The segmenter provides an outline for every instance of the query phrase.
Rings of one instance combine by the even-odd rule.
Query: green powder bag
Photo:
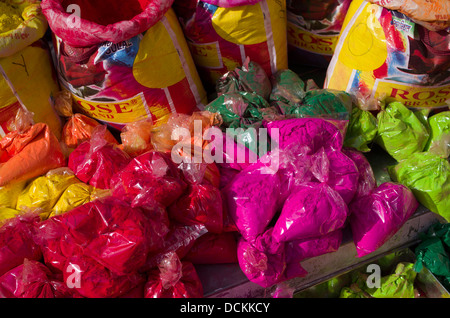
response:
[[[373,141],[377,134],[378,129],[378,125],[376,117],[369,111],[363,110],[355,106],[352,111],[349,122],[344,142],[344,146],[352,148],[362,152],[370,152],[370,145]]]
[[[450,165],[447,159],[441,157],[429,152],[419,152],[412,154],[406,159],[393,166],[388,166],[388,171],[390,176],[393,181],[398,182],[410,188],[419,202],[433,212],[438,214],[450,222]]]
[[[378,125],[378,134],[374,140],[378,144],[395,159],[398,161],[408,158],[411,154],[423,151],[429,138],[429,132],[420,119],[409,109],[399,102],[391,102],[383,108],[377,115]]]
[[[450,110],[445,112],[437,113],[429,118],[428,121],[430,129],[430,137],[428,142],[425,148],[425,151],[429,151],[446,158],[450,157]]]

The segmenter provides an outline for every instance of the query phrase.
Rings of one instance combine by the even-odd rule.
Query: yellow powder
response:
[[[10,5],[3,2],[0,2],[0,34],[15,29],[24,21],[21,16],[21,12],[16,8]]]

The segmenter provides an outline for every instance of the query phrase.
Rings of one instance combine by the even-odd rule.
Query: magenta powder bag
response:
[[[360,197],[349,205],[350,213],[349,221],[353,235],[353,240],[356,247],[358,257],[362,257],[373,252],[379,248],[399,230],[416,210],[419,205],[412,192],[405,186],[398,184],[387,182],[382,184],[367,195]]]
[[[229,213],[240,233],[246,240],[251,240],[263,233],[277,211],[278,198],[280,191],[280,181],[278,176],[275,171],[269,171],[264,168],[268,168],[264,164],[257,162],[239,173],[233,179],[223,190],[224,197],[227,203]]]
[[[356,164],[359,174],[356,190],[355,194],[354,199],[370,193],[374,189],[378,186],[371,166],[369,162],[363,153],[354,149],[350,148],[344,148],[343,153],[349,157]]]
[[[272,129],[278,129],[279,135],[279,148],[283,150],[287,147],[293,144],[300,144],[308,146],[313,154],[314,153],[323,147],[327,149],[337,150],[341,150],[343,145],[343,133],[340,128],[339,121],[331,121],[319,118],[293,118],[274,121],[264,123],[265,128],[267,128],[270,137],[276,131]]]
[[[348,208],[341,196],[338,193],[325,183],[305,183],[297,188],[288,198],[285,203],[279,217],[274,226],[273,235],[276,240],[280,242],[285,242],[300,239],[312,238],[327,234],[343,227],[346,221],[348,213]]]

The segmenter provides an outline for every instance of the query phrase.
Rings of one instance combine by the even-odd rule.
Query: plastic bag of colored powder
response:
[[[79,298],[75,289],[70,289],[62,279],[53,273],[43,264],[37,261],[25,259],[23,263],[0,277],[0,297],[3,298]]]
[[[4,274],[15,267],[21,265],[25,259],[34,260],[40,260],[42,256],[40,247],[35,240],[37,225],[39,221],[39,217],[29,214],[18,216],[9,220],[0,227],[0,275]]]
[[[218,95],[226,93],[247,92],[256,94],[262,97],[266,100],[269,98],[271,91],[271,82],[265,71],[261,67],[258,63],[252,61],[247,57],[245,63],[240,67],[238,67],[234,70],[228,72],[218,79],[216,85],[216,91]]]
[[[430,137],[424,151],[428,151],[441,156],[444,158],[448,158],[450,155],[450,111],[438,113],[429,117],[428,122],[430,129]]]
[[[289,109],[299,106],[306,94],[305,89],[305,84],[301,78],[293,71],[289,69],[280,70],[276,73],[272,75],[270,79],[271,81],[272,90],[269,97],[269,101],[271,105],[277,105],[279,108],[282,114],[289,113]]]
[[[39,177],[30,182],[17,198],[17,204],[16,209],[20,210],[24,210],[28,208],[41,209],[40,217],[43,221],[48,218],[51,212],[61,196],[68,187],[74,184],[81,183],[75,176],[71,170],[67,168],[59,168],[50,171],[44,176]]]
[[[406,159],[394,166],[389,166],[388,171],[391,179],[404,185],[411,189],[418,201],[433,212],[438,214],[447,220],[450,220],[450,164],[446,159],[429,152],[417,153],[413,154]]]
[[[145,119],[139,120],[126,124],[122,130],[120,135],[124,151],[133,158],[137,156],[153,149],[152,140],[152,135],[153,123],[151,119],[147,118]]]
[[[346,134],[344,140],[344,146],[353,148],[362,152],[369,152],[371,145],[375,138],[377,134],[378,130],[378,123],[377,119],[370,111],[361,109],[355,105],[352,110]]]
[[[342,229],[338,229],[329,233],[313,238],[294,240],[290,241],[286,243],[286,253],[292,258],[291,262],[295,260],[300,261],[310,258],[325,254],[334,252],[338,250],[342,242]]]
[[[15,182],[26,181],[32,178],[40,176],[46,173],[50,170],[65,166],[66,162],[59,143],[57,139],[46,124],[38,123],[23,132],[13,132],[8,134],[0,140],[0,154],[4,153],[0,162],[0,187]]]
[[[301,144],[309,147],[311,153],[315,153],[321,148],[336,150],[341,150],[343,145],[343,134],[338,127],[331,121],[319,118],[294,118],[288,119],[267,122],[263,124],[268,130],[269,137],[276,131],[272,129],[278,129],[279,135],[279,148],[283,150],[295,144]]]
[[[148,203],[158,202],[167,207],[176,201],[183,193],[187,186],[181,176],[180,172],[170,158],[169,154],[154,151],[150,151],[131,160],[129,164],[116,173],[113,177],[111,181],[112,192],[114,196],[119,197],[135,206],[144,205]]]
[[[168,253],[159,264],[157,269],[149,271],[144,293],[144,298],[203,298],[203,286],[192,263],[180,260],[176,253]]]
[[[280,183],[279,176],[272,170],[260,162],[257,162],[239,173],[233,179],[222,191],[227,202],[228,210],[231,217],[242,236],[247,240],[251,240],[263,233],[277,211],[278,203],[278,198],[280,191]]]
[[[287,263],[287,258],[285,249],[285,245],[274,242],[271,233],[272,229],[268,229],[264,234],[260,236],[258,240],[252,242],[248,241],[241,237],[238,241],[237,251],[239,266],[249,280],[265,288],[269,287],[295,277],[301,277],[307,274],[299,262],[295,261],[291,263]]]
[[[380,288],[367,288],[366,290],[372,298],[415,298],[415,293],[414,284],[417,273],[413,269],[414,264],[407,262],[399,262],[396,267],[394,273],[382,277],[380,281]]]
[[[22,191],[25,187],[27,182],[25,181],[21,181],[23,182],[10,183],[4,186],[0,187],[0,207],[11,208],[15,208],[17,203],[17,199]]]
[[[311,172],[315,179],[311,180],[325,183],[328,185],[340,195],[346,204],[350,203],[354,197],[357,189],[359,177],[359,172],[355,162],[341,151],[327,151],[323,148],[322,148],[311,156]]]
[[[114,174],[121,171],[131,160],[130,156],[118,147],[117,144],[110,144],[105,138],[107,128],[103,125],[96,127],[90,140],[82,143],[70,154],[68,161],[68,166],[82,182],[93,186],[100,189],[109,189],[111,186],[110,181]]]
[[[61,195],[56,203],[53,207],[49,217],[51,217],[65,213],[75,208],[84,204],[95,200],[96,199],[110,195],[110,190],[106,189],[105,190],[99,189],[87,184],[80,182],[69,185]]]
[[[147,256],[151,252],[160,249],[164,243],[164,238],[168,232],[169,221],[165,210],[157,204],[152,208],[133,208],[128,204],[115,197],[106,197],[85,204],[71,211],[53,218],[62,224],[64,229],[69,233],[75,243],[83,249],[83,254],[92,258],[110,270],[117,273],[131,273],[136,272],[144,266]]]
[[[232,93],[224,93],[208,104],[205,108],[208,111],[220,114],[222,118],[224,127],[229,128],[240,128],[238,127],[246,128],[261,121],[263,119],[261,109],[270,107],[267,101],[259,95],[252,93],[239,91]]]
[[[327,234],[343,227],[347,218],[348,210],[347,206],[342,198],[338,193],[325,183],[307,183],[298,186],[296,190],[289,196],[283,206],[281,213],[274,226],[273,233],[273,237],[280,242],[285,242],[295,240],[312,238]]]
[[[300,105],[290,108],[286,113],[300,118],[307,117],[320,117],[341,120],[349,120],[352,108],[352,99],[350,95],[344,91],[340,91],[331,89],[314,89],[307,91]]]
[[[420,272],[424,266],[433,273],[441,278],[446,277],[450,277],[450,257],[448,253],[448,249],[450,246],[450,227],[449,223],[442,224],[440,223],[435,223],[425,232],[420,234],[421,241],[414,250],[416,257],[416,261],[414,267],[415,271]]]
[[[349,205],[350,212],[349,223],[352,231],[354,244],[355,244],[358,257],[362,257],[373,252],[379,248],[399,230],[416,210],[419,205],[412,192],[404,185],[387,182],[374,189],[370,194],[358,198]]]
[[[204,224],[208,231],[212,233],[219,233],[223,231],[223,206],[221,193],[218,187],[204,179],[204,172],[207,164],[190,164],[184,163],[179,166],[184,175],[184,178],[187,182],[187,188],[183,194],[172,204],[167,208],[168,214],[170,219],[185,225]]]
[[[364,195],[369,194],[372,190],[376,188],[377,184],[374,173],[370,164],[364,154],[352,148],[343,148],[342,152],[354,162],[358,170],[359,175],[357,183],[355,195],[353,200]]]
[[[207,233],[197,239],[190,250],[182,260],[188,261],[194,264],[218,264],[237,263],[237,241],[235,233],[231,232],[224,232],[219,234],[211,233]]]
[[[70,255],[64,265],[63,270],[63,274],[64,282],[69,282],[73,283],[77,292],[84,297],[89,298],[117,298],[126,294],[141,284],[145,281],[145,275],[134,272],[124,274],[115,272],[110,270],[93,259],[81,253],[78,254]],[[78,285],[74,285],[78,283],[74,278],[74,274],[78,270],[81,274],[77,277],[79,278]]]
[[[429,138],[429,133],[426,128],[417,116],[400,102],[391,102],[377,114],[378,126],[378,133],[374,141],[387,151],[392,157],[398,161],[408,158],[411,154],[423,151]]]

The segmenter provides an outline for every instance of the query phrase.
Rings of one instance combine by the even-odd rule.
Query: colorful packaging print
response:
[[[224,74],[244,64],[247,57],[261,66],[269,77],[278,70],[287,68],[286,9],[286,2],[277,0],[261,0],[227,1],[208,0],[204,1],[194,0],[175,0],[174,8],[178,15],[200,75],[207,90],[214,89],[217,80]]]
[[[349,0],[307,0],[287,0],[287,36],[288,42],[289,62],[294,64],[313,65],[319,67],[327,67],[334,52],[347,11],[351,1]]]
[[[196,69],[181,29],[174,12],[170,7],[173,1],[129,1],[125,5],[120,1],[104,1],[93,5],[84,0],[72,1],[44,0],[42,4],[43,12],[49,20],[49,24],[55,35],[54,44],[58,67],[58,73],[62,86],[71,92],[75,103],[75,110],[121,130],[125,124],[144,118],[151,118],[155,125],[162,123],[173,113],[190,113],[202,105],[206,104],[206,95]],[[81,18],[71,20],[65,10],[70,3],[80,7]]]
[[[41,11],[38,0],[10,0],[0,2],[0,139],[9,132],[14,131],[14,118],[19,110],[23,108],[33,113],[33,119],[36,123],[45,122],[58,139],[60,135],[61,121],[53,107],[53,98],[59,87],[47,45],[41,39],[44,35],[48,27],[47,21]]]
[[[358,0],[352,2],[349,8],[335,52],[328,68],[324,87],[329,88],[340,89],[360,94],[366,100],[371,101],[376,100],[399,101],[409,108],[428,108],[433,109],[448,106],[448,100],[450,96],[450,33],[446,30],[436,30],[428,29],[415,19],[407,15],[367,1]],[[446,9],[441,12],[435,11],[436,14],[446,14]],[[439,10],[437,4],[434,10]]]

